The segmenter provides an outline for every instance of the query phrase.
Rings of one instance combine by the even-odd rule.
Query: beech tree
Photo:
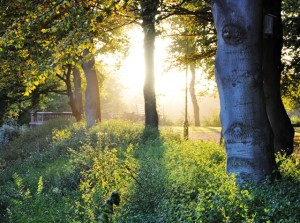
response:
[[[273,140],[273,133],[268,118],[265,103],[264,87],[263,82],[264,77],[262,69],[263,65],[263,1],[259,0],[247,0],[241,1],[227,0],[229,1],[215,0],[212,5],[214,20],[217,32],[217,50],[215,66],[215,73],[220,97],[221,107],[221,119],[226,149],[227,159],[227,170],[228,174],[235,173],[237,182],[242,183],[246,181],[251,181],[258,182],[266,178],[266,176],[274,176],[277,170],[274,153]]]

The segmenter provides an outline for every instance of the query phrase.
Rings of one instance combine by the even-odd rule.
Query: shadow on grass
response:
[[[164,144],[159,132],[154,129],[146,129],[144,132],[142,145],[136,150],[135,155],[138,162],[139,169],[138,170],[135,182],[132,186],[131,192],[128,196],[127,204],[123,208],[121,217],[117,219],[117,222],[129,222],[133,223],[148,222],[164,222],[159,220],[159,204],[163,196],[164,198],[167,191],[167,171],[164,164],[164,157],[165,149]]]

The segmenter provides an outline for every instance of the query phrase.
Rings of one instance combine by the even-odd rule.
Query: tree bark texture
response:
[[[145,126],[148,127],[158,128],[158,115],[156,107],[155,81],[154,64],[155,37],[156,36],[155,25],[155,16],[157,12],[157,9],[159,1],[155,0],[141,0],[142,16],[143,21],[142,25],[144,33],[144,47],[145,69],[145,79],[143,91],[144,92],[145,108]]]
[[[191,77],[189,89],[190,89],[190,95],[193,107],[194,115],[194,120],[195,126],[200,126],[200,112],[198,103],[197,98],[195,92],[195,84],[196,68],[194,63],[192,62],[190,65]]]
[[[71,78],[71,74],[72,68],[69,64],[66,73],[66,79],[65,84],[66,82],[67,93],[69,100],[69,102],[73,116],[75,117],[76,121],[80,121],[82,117],[81,116],[80,112],[77,110],[74,97],[72,90]]]
[[[99,86],[97,75],[95,69],[94,70],[95,60],[93,56],[89,61],[83,63],[82,66],[86,79],[87,84],[85,94],[85,112],[86,116],[87,126],[89,128],[95,125],[96,123],[101,121],[100,99]],[[88,56],[89,52],[88,50],[84,50],[84,56]]]
[[[273,33],[269,34],[264,34],[263,47],[263,63],[264,85],[264,90],[266,101],[266,105],[268,117],[271,125],[274,136],[274,151],[277,152],[282,151],[289,155],[293,152],[294,129],[283,105],[281,98],[280,84],[281,74],[283,66],[281,62],[281,53],[283,42],[283,36],[281,16],[281,0],[264,0],[264,11],[265,15],[272,19],[273,23]]]
[[[262,24],[263,4],[261,0],[245,0],[241,1],[231,0],[215,0],[213,6],[213,14],[217,32],[218,43],[215,67],[215,73],[220,97],[221,109],[221,119],[227,157],[227,165],[226,169],[229,174],[235,174],[238,183],[249,181],[259,182],[272,174],[276,167],[273,148],[273,136],[266,112],[263,87],[262,58]]]
[[[74,95],[75,105],[78,112],[82,115],[83,115],[83,108],[82,91],[82,82],[81,75],[78,69],[79,68],[74,67],[73,69],[73,73],[74,91]]]

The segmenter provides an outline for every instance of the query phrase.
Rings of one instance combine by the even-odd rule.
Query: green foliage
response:
[[[220,118],[218,114],[214,114],[214,115],[207,117],[204,118],[203,123],[204,126],[213,127],[221,127],[221,125]]]
[[[297,110],[300,106],[299,101],[300,93],[300,89],[298,84],[300,71],[299,67],[300,61],[300,52],[299,50],[300,42],[298,37],[300,32],[299,27],[299,10],[300,4],[298,0],[287,0],[282,2],[282,10],[283,32],[283,48],[283,55],[282,57],[284,65],[282,81],[282,90],[283,95],[289,103],[290,110]]]
[[[130,13],[123,10],[129,2],[119,1],[104,0],[100,2],[90,1],[79,2],[71,0],[39,2],[25,0],[20,1],[1,1],[0,14],[0,57],[1,61],[0,68],[0,98],[1,102],[0,115],[0,124],[4,118],[10,117],[19,118],[26,110],[39,109],[45,106],[46,102],[52,99],[52,94],[66,94],[69,89],[64,85],[68,82],[66,72],[67,68],[81,67],[82,63],[89,61],[95,55],[99,54],[103,55],[108,54],[118,53],[118,58],[122,58],[127,49],[127,41],[125,32],[121,34],[121,27],[125,24],[130,24],[133,19],[126,16],[119,16]],[[48,108],[59,109],[63,109],[63,105],[56,103],[51,103]],[[83,55],[83,51],[87,49],[92,53],[88,55]],[[103,67],[105,66],[103,62],[99,60],[99,64]]]
[[[69,207],[65,205],[68,202],[66,198],[61,196],[61,194],[59,190],[55,188],[51,191],[44,194],[43,189],[43,179],[41,176],[38,181],[38,186],[35,192],[25,188],[22,178],[18,174],[14,174],[14,179],[16,186],[16,191],[15,198],[10,199],[8,210],[9,223],[10,222],[22,223],[27,222],[33,223],[48,222],[68,222],[67,215]]]
[[[0,222],[97,222],[96,218],[100,214],[102,205],[113,190],[118,190],[121,194],[121,201],[120,206],[115,208],[114,222],[146,223],[201,222],[297,222],[300,217],[299,183],[300,179],[300,161],[298,156],[294,155],[290,157],[280,156],[276,157],[283,180],[271,183],[267,180],[258,185],[251,184],[240,186],[235,183],[234,176],[228,176],[225,172],[225,149],[214,143],[196,141],[182,140],[178,136],[166,131],[153,134],[152,130],[143,131],[142,126],[131,123],[116,120],[111,122],[103,122],[88,130],[84,127],[84,123],[77,123],[61,128],[55,127],[50,131],[49,140],[44,142],[45,148],[32,153],[30,147],[24,146],[24,154],[32,154],[28,156],[23,156],[19,162],[15,161],[8,164],[0,170],[6,181],[0,181],[0,204],[6,208],[0,210]],[[47,123],[43,128],[48,129],[53,124]],[[27,131],[33,133],[37,130],[31,129]]]
[[[39,153],[47,148],[49,144],[52,140],[52,130],[56,128],[59,129],[64,127],[71,122],[64,119],[59,119],[55,120],[52,120],[47,123],[47,125],[42,125],[31,129],[27,131],[23,131],[21,135],[13,140],[8,144],[4,146],[4,147],[0,152],[1,157],[9,164],[10,163],[18,160],[22,160],[32,156],[36,153]]]
[[[81,197],[79,200],[75,201],[75,212],[79,214],[75,219],[81,222],[94,222],[93,219],[95,219],[100,215],[101,211],[101,207],[105,200],[103,199],[108,197],[112,190],[118,190],[121,194],[121,195],[126,197],[127,189],[130,183],[133,179],[131,173],[134,165],[135,164],[127,160],[131,158],[130,156],[131,147],[129,147],[127,152],[122,155],[126,155],[125,160],[120,158],[118,149],[112,149],[106,148],[103,150],[98,150],[97,154],[93,158],[93,162],[90,168],[82,172],[82,179],[79,186]],[[88,147],[83,149],[89,149]]]
[[[300,123],[300,117],[295,115],[294,115],[290,117],[291,122],[294,123]]]
[[[28,129],[24,126],[20,126],[15,123],[4,123],[0,128],[0,150],[2,149],[4,145],[8,143],[21,134],[27,130]]]

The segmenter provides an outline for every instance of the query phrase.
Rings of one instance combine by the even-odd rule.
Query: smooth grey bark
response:
[[[87,126],[89,128],[95,125],[96,123],[101,121],[100,99],[99,86],[97,75],[95,69],[94,70],[95,60],[93,56],[88,60],[89,61],[83,63],[82,66],[86,79],[87,84],[85,94],[85,112],[86,116]],[[87,50],[84,50],[84,57],[85,57],[89,55],[89,50],[85,49]]]
[[[194,117],[195,126],[200,126],[200,111],[197,99],[195,92],[195,80],[196,72],[195,63],[192,62],[190,65],[191,77],[189,89],[190,89],[190,95],[193,107],[193,111]]]
[[[263,2],[260,0],[245,0],[241,1],[231,0],[216,0],[213,4],[213,12],[214,20],[217,31],[218,42],[215,66],[215,73],[220,97],[221,109],[221,119],[227,157],[227,164],[226,169],[229,174],[235,174],[238,183],[242,183],[248,181],[258,182],[262,180],[276,172],[276,166],[273,147],[273,135],[267,115],[265,105],[263,85],[262,60],[262,30]]]
[[[144,95],[145,105],[145,126],[158,129],[158,115],[156,107],[155,81],[154,66],[154,61],[155,39],[156,34],[155,25],[155,16],[157,13],[157,8],[160,1],[154,0],[141,0],[142,21],[143,19],[142,25],[144,33],[144,47],[145,69],[145,79],[143,91]]]
[[[274,152],[283,152],[288,155],[292,154],[293,150],[294,136],[294,129],[284,107],[281,97],[280,84],[281,74],[283,66],[281,62],[281,52],[283,44],[283,36],[281,16],[281,0],[264,0],[264,10],[265,14],[273,15],[270,17],[273,21],[273,33],[265,34],[263,44],[263,62],[264,84],[264,90],[266,101],[266,105],[268,117],[271,125],[274,136]]]

